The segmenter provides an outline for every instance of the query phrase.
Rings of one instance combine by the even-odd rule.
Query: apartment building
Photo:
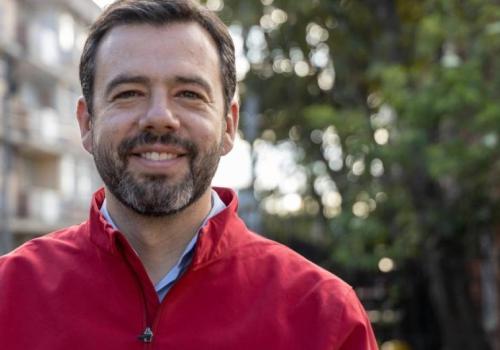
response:
[[[82,221],[87,215],[90,196],[100,183],[91,158],[82,148],[74,112],[76,100],[80,93],[78,78],[78,61],[89,23],[99,14],[100,8],[91,0],[0,0],[0,253],[6,252],[30,238],[49,232],[55,229]]]

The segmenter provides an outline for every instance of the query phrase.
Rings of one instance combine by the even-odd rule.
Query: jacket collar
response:
[[[238,232],[246,227],[237,215],[238,202],[236,193],[230,189],[218,187],[212,188],[216,191],[226,206],[226,208],[210,219],[205,226],[201,229],[193,260],[193,265],[201,265],[218,257],[224,255],[229,245],[233,244],[234,236],[225,233],[230,229],[234,229]],[[91,203],[90,210],[89,219],[87,223],[87,232],[92,242],[101,248],[113,253],[119,252],[119,246],[128,245],[126,238],[120,231],[114,229],[106,220],[103,216],[100,210],[105,197],[104,187],[94,193]]]

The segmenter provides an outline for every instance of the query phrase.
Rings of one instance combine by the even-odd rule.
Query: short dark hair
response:
[[[147,24],[158,26],[179,22],[196,22],[209,33],[216,45],[220,61],[220,67],[226,115],[235,92],[236,84],[235,58],[234,45],[226,25],[212,12],[191,0],[118,0],[107,7],[92,25],[82,53],[79,69],[80,81],[83,95],[87,103],[89,114],[93,114],[93,99],[97,52],[102,39],[110,30],[119,25],[136,24]]]

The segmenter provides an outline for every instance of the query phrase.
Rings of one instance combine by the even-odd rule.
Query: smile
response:
[[[178,155],[170,153],[161,152],[146,152],[140,154],[140,157],[148,160],[157,161],[161,161],[173,159],[178,157]]]

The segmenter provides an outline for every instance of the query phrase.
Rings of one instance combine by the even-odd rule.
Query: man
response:
[[[237,200],[233,192],[226,189],[211,189],[210,184],[220,157],[231,150],[238,123],[238,102],[233,98],[235,90],[234,48],[227,29],[217,17],[189,0],[122,0],[108,7],[92,27],[81,58],[80,73],[83,96],[78,102],[77,116],[84,148],[92,154],[105,186],[93,198],[88,221],[31,241],[0,259],[0,349],[108,349],[376,349],[376,343],[367,317],[352,288],[330,273],[314,265],[285,247],[250,232],[236,214]]]

